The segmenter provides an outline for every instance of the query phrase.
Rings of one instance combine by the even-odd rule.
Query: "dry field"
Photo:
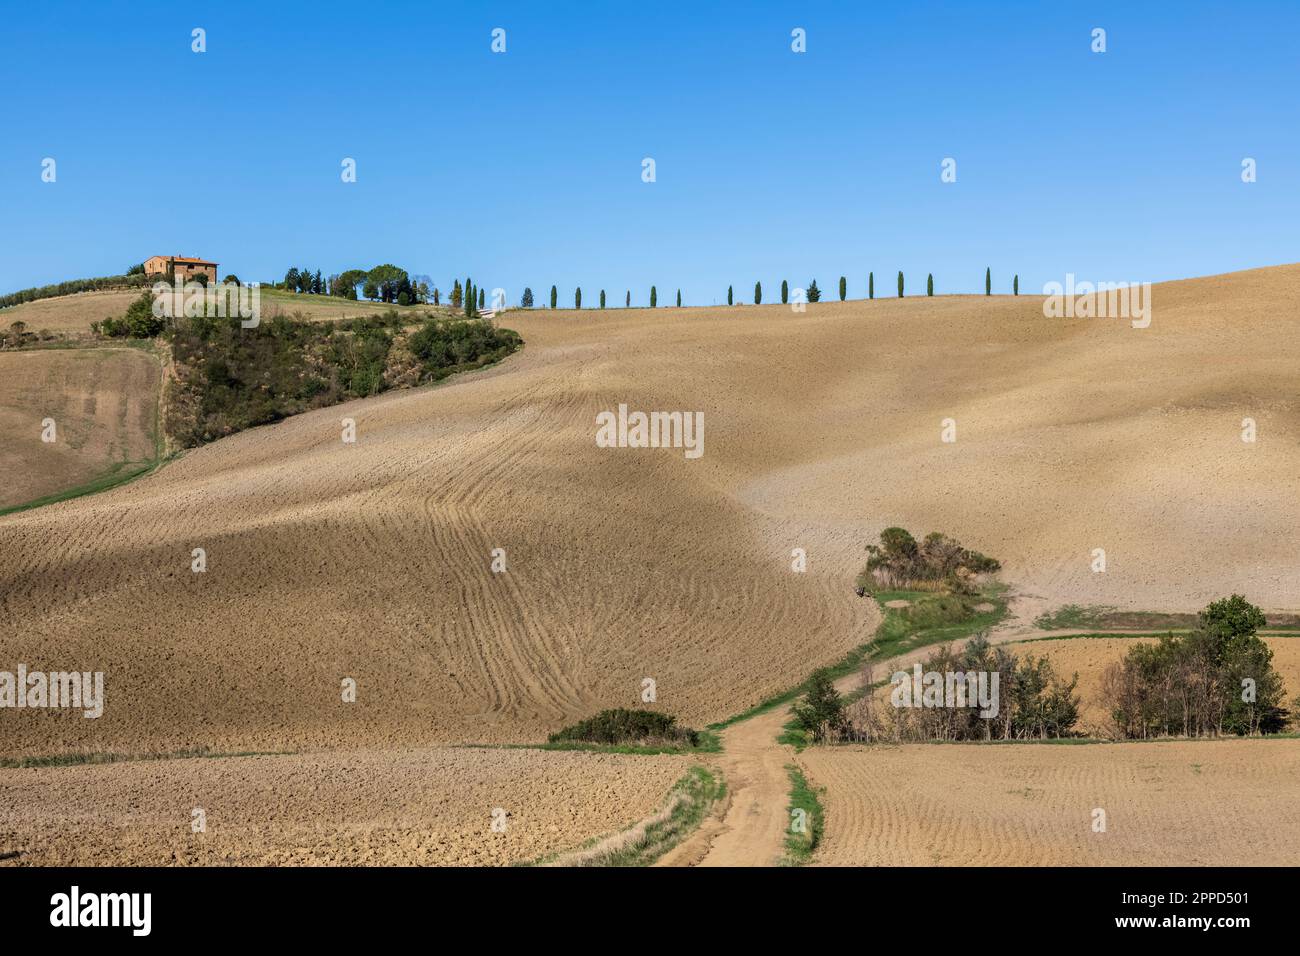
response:
[[[1268,609],[1293,609],[1300,575],[1293,544],[1300,529],[1300,400],[1293,387],[1300,267],[1286,267],[1155,286],[1152,326],[1138,331],[1122,320],[1045,320],[1037,297],[949,297],[815,304],[800,316],[783,307],[509,313],[528,346],[501,366],[432,388],[384,395],[262,427],[192,452],[145,479],[107,493],[0,519],[0,646],[30,667],[104,670],[109,704],[98,721],[51,712],[0,710],[0,751],[9,756],[89,749],[115,752],[421,746],[440,742],[530,740],[601,707],[635,704],[643,677],[657,680],[659,706],[696,726],[736,713],[865,640],[877,619],[851,589],[864,544],[889,524],[944,531],[1005,561],[1005,578],[1044,601],[1188,611],[1235,590]],[[688,461],[681,450],[597,448],[595,415],[624,401],[633,409],[703,411],[705,455]],[[1242,417],[1258,419],[1259,443],[1240,442]],[[1107,548],[1108,573],[1090,573],[1091,548]],[[358,680],[358,702],[340,703],[342,678]],[[958,442],[940,443],[940,421],[957,419]],[[340,442],[341,418],[357,420],[357,443]],[[789,571],[794,547],[807,549],[808,573]],[[190,573],[193,548],[207,549],[208,572]],[[491,573],[492,549],[506,549],[508,573]]]
[[[1017,654],[1028,653],[1038,657],[1047,657],[1059,675],[1067,679],[1073,674],[1078,673],[1077,694],[1081,699],[1079,730],[1094,736],[1108,736],[1109,719],[1100,698],[1102,673],[1108,665],[1120,662],[1131,646],[1146,640],[1141,638],[1108,637],[1066,639],[1007,644],[1007,650]],[[1274,653],[1273,667],[1284,680],[1285,701],[1290,702],[1300,695],[1300,635],[1283,637],[1271,636],[1262,638]]]
[[[157,358],[138,349],[113,349],[0,352],[0,509],[18,505],[89,482],[120,463],[149,461],[155,456],[154,438],[161,369]],[[54,419],[56,442],[42,442],[43,422],[46,418]]]
[[[0,861],[21,865],[503,865],[532,861],[620,830],[658,809],[672,784],[687,771],[688,758],[523,750],[438,748],[429,750],[162,760],[95,766],[0,770]],[[205,811],[207,832],[193,833],[193,810]],[[506,811],[504,832],[493,831],[493,810]]]
[[[1079,745],[1024,744],[1004,745],[927,744],[805,750],[798,760],[813,783],[824,788],[825,833],[815,861],[829,865],[915,866],[1188,865],[1296,865],[1300,843],[1300,740],[1235,740]],[[1106,810],[1106,833],[1093,833],[1093,808]]]
[[[129,306],[144,290],[131,290],[90,292],[35,301],[0,311],[0,328],[8,328],[13,321],[24,321],[29,332],[41,331],[89,333],[91,323],[110,317],[121,317]],[[316,295],[300,295],[264,288],[261,299],[262,319],[268,319],[279,313],[288,316],[298,313],[307,320],[337,320],[371,315],[391,309],[418,314],[424,311],[424,307],[401,307]]]

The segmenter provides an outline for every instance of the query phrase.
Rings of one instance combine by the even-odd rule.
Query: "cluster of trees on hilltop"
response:
[[[979,575],[996,573],[1001,568],[997,560],[963,547],[958,541],[934,531],[919,542],[905,529],[891,526],[880,533],[880,543],[865,546],[869,557],[863,572],[858,576],[858,586],[864,590],[895,589],[970,591],[972,580]]]
[[[1130,739],[1166,736],[1192,737],[1273,733],[1284,729],[1287,721],[1282,680],[1272,666],[1273,652],[1255,632],[1267,623],[1261,610],[1236,594],[1208,605],[1200,614],[1194,632],[1183,636],[1167,635],[1155,644],[1135,645],[1120,662],[1105,669],[1102,696],[1109,709],[1117,736]]]
[[[278,287],[299,294],[328,295],[355,301],[359,299],[358,286],[362,290],[359,296],[371,301],[400,305],[424,304],[432,301],[436,304],[436,291],[426,276],[411,277],[405,269],[386,263],[368,270],[352,269],[326,277],[317,269],[291,267]]]

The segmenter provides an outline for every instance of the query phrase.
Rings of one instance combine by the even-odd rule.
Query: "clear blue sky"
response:
[[[1015,271],[1028,291],[1071,272],[1089,280],[1155,281],[1300,260],[1300,6],[1293,2],[707,3],[224,3],[190,7],[44,2],[7,5],[0,54],[4,133],[0,138],[0,292],[76,277],[114,274],[152,254],[199,254],[246,279],[280,278],[291,264],[336,272],[390,261],[445,285],[468,273],[484,288],[560,290],[563,303],[580,283],[590,304],[603,286],[618,303],[629,286],[638,304],[657,283],[662,303],[680,286],[688,305],[722,301],[730,282],[746,300],[760,279],[771,302],[783,277],[796,287],[815,277],[827,291],[845,273],[853,297],[864,295],[868,269],[886,291],[902,268],[915,292],[933,271],[938,293],[980,291],[986,264],[1003,292]],[[1258,183],[1241,183],[1242,158],[1258,160]],[[207,29],[207,53],[191,53],[191,28]],[[356,158],[358,183],[340,182],[342,158]],[[1090,52],[1092,28],[1107,29],[1107,53]],[[957,183],[939,182],[944,157],[957,159]],[[492,28],[507,30],[507,53],[490,52]],[[792,28],[807,29],[807,53],[790,51]],[[57,183],[41,183],[42,158],[57,160]],[[641,182],[641,160],[656,159],[657,183]]]

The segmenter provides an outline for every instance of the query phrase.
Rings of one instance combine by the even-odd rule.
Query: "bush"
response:
[[[170,334],[177,371],[176,381],[170,384],[166,430],[181,446],[195,446],[244,429],[345,400],[377,394],[395,385],[412,385],[440,380],[458,370],[478,367],[506,356],[519,347],[522,341],[516,332],[474,320],[430,320],[408,335],[405,316],[393,311],[337,323],[309,322],[276,316],[254,329],[242,329],[237,318],[178,318]]]
[[[166,320],[153,315],[154,298],[151,292],[147,291],[130,304],[123,318],[106,318],[103,322],[91,325],[93,330],[106,337],[153,338],[161,334],[166,326]]]
[[[820,668],[809,678],[809,688],[803,699],[795,703],[792,708],[795,722],[814,742],[825,742],[840,739],[845,728],[844,702],[835,687],[830,672]]]
[[[620,709],[606,709],[592,717],[550,735],[549,743],[580,742],[613,745],[626,744],[649,745],[687,745],[694,747],[699,745],[700,735],[698,731],[677,726],[675,717],[661,713],[643,710]]]
[[[873,585],[886,588],[937,589],[965,592],[972,591],[971,581],[975,576],[999,572],[1001,563],[978,552],[964,548],[957,541],[937,532],[930,533],[920,544],[904,528],[890,527],[881,532],[879,545],[866,545],[870,557],[858,580],[858,586],[871,590]]]

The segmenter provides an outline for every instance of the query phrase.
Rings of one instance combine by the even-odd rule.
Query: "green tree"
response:
[[[825,669],[818,669],[809,679],[807,692],[802,699],[793,705],[792,710],[796,723],[814,742],[821,743],[835,740],[846,727],[843,699],[835,688],[831,674]]]
[[[927,296],[933,296],[934,292],[933,278],[932,274],[928,274],[927,279]]]
[[[781,287],[781,304],[788,304],[789,298],[789,289],[787,280],[782,280]]]
[[[357,298],[356,287],[367,280],[368,274],[367,270],[352,269],[341,272],[332,287],[334,295],[355,301]]]
[[[815,279],[813,279],[806,291],[807,301],[811,303],[815,303],[820,301],[821,293],[819,288]]]
[[[625,308],[630,308],[630,289],[626,291],[625,302]]]
[[[869,272],[869,299],[874,299],[874,272]]]
[[[575,290],[575,309],[581,310],[582,295],[580,286]]]
[[[297,291],[299,276],[298,268],[290,267],[287,271],[285,276],[284,283],[286,290],[293,292]]]
[[[898,271],[897,283],[898,297],[904,297],[904,278],[902,270]]]
[[[839,280],[839,295],[840,301],[845,301],[847,294],[847,285],[845,276],[841,276]]]
[[[756,282],[754,292],[754,304],[757,305],[761,304],[762,300],[762,295],[761,282]]]
[[[459,279],[454,279],[453,286],[451,293],[450,303],[453,308],[460,308],[463,301],[463,290]]]
[[[657,289],[653,284],[650,291],[650,307],[653,308],[657,307]]]
[[[1013,279],[1013,294],[1018,296],[1018,274],[1016,274]]]
[[[377,289],[379,299],[386,303],[392,303],[396,301],[400,285],[404,279],[410,281],[406,271],[387,263],[372,268],[367,276],[368,282],[373,284]]]
[[[991,268],[986,267],[985,290],[986,297],[991,295]]]
[[[600,305],[599,306],[602,311],[606,309],[606,295],[605,290],[602,289],[600,292],[599,301]]]
[[[478,307],[481,309],[485,307],[485,290],[480,288],[478,291]]]
[[[553,310],[557,308],[557,289],[555,285],[553,285],[550,294],[550,308]]]
[[[733,297],[733,291],[732,286],[728,286],[727,303],[730,306],[734,304]]]
[[[680,288],[676,292],[676,304],[677,308],[681,308],[682,304],[682,300]]]
[[[534,305],[534,301],[533,294],[530,287],[526,287],[521,298],[521,307],[528,309],[532,309]]]

